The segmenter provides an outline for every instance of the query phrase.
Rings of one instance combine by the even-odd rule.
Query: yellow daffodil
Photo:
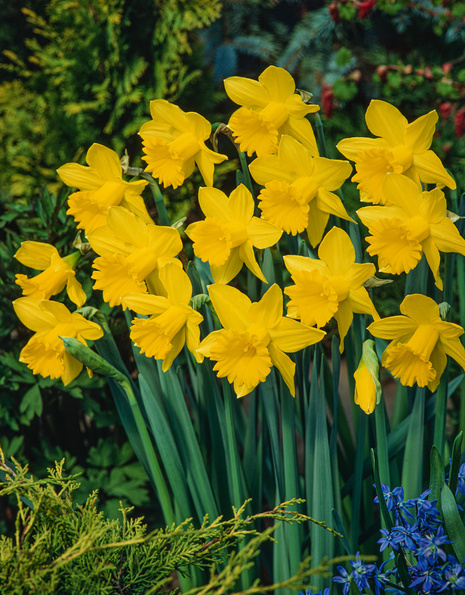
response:
[[[162,369],[166,372],[185,344],[194,355],[200,364],[203,360],[203,356],[196,351],[200,343],[200,334],[199,325],[204,318],[188,304],[192,296],[192,286],[188,276],[182,269],[174,263],[168,263],[159,271],[159,278],[165,290],[166,296],[158,296],[145,294],[129,293],[122,299],[125,305],[140,314],[150,316],[146,319],[140,318],[133,319],[130,336],[135,345],[148,357],[163,360]]]
[[[382,363],[404,386],[412,386],[416,383],[420,387],[427,387],[432,391],[436,390],[447,362],[447,355],[451,356],[465,371],[465,350],[459,338],[465,332],[461,326],[443,321],[440,316],[439,306],[434,300],[426,296],[418,294],[411,294],[404,299],[400,306],[401,315],[389,317],[372,323],[368,328],[372,335],[391,341],[384,352],[382,358]]]
[[[35,374],[39,374],[44,377],[61,378],[65,385],[69,384],[81,372],[83,365],[73,357],[66,352],[61,337],[73,337],[86,344],[86,340],[97,340],[104,334],[99,325],[87,320],[79,313],[72,313],[61,303],[29,297],[16,299],[13,303],[16,314],[24,325],[35,332],[21,352],[20,361],[24,362]]]
[[[95,142],[87,152],[86,161],[89,167],[73,163],[64,164],[56,171],[66,185],[78,188],[80,191],[70,195],[68,199],[69,208],[67,213],[73,216],[77,224],[77,228],[85,230],[86,234],[104,225],[108,214],[109,207],[119,205],[123,206],[149,223],[151,219],[147,211],[141,194],[148,182],[144,181],[127,182],[122,179],[122,170],[119,156],[112,150]]]
[[[246,152],[250,156],[255,152],[258,157],[265,157],[277,152],[280,135],[287,134],[299,140],[314,155],[318,154],[315,138],[310,122],[304,117],[308,114],[319,110],[319,106],[305,104],[300,95],[295,93],[295,83],[291,75],[283,69],[271,65],[259,76],[258,81],[236,76],[228,78],[224,81],[226,92],[233,102],[241,106],[231,117],[228,125],[240,146],[241,151]]]
[[[356,212],[371,234],[367,238],[369,254],[378,256],[379,270],[383,272],[398,274],[409,271],[416,267],[424,253],[438,288],[442,290],[442,281],[439,275],[440,252],[454,252],[465,255],[465,241],[447,214],[447,206],[445,197],[442,191],[436,188],[428,192],[421,192],[420,188],[411,180],[399,174],[389,174],[383,185],[383,191],[390,204],[385,206],[364,207]]]
[[[280,227],[286,232],[294,235],[307,229],[309,240],[314,248],[321,240],[330,214],[352,221],[338,196],[331,192],[339,188],[351,173],[352,167],[348,162],[317,157],[312,157],[311,153],[298,141],[287,135],[283,135],[279,143],[278,154],[265,157],[259,157],[250,164],[250,173],[258,184],[265,186],[258,197],[260,210],[264,219]]]
[[[30,278],[23,274],[16,274],[16,283],[22,288],[24,296],[46,299],[61,292],[65,286],[70,299],[79,308],[86,302],[86,295],[76,278],[74,269],[80,257],[80,253],[76,252],[63,258],[59,254],[57,249],[49,244],[32,241],[24,241],[14,257],[24,265],[43,272],[34,277]]]
[[[193,246],[196,256],[205,262],[209,262],[213,278],[216,283],[229,283],[239,272],[245,263],[252,273],[265,282],[267,282],[255,258],[253,247],[261,249],[274,245],[280,238],[282,234],[282,230],[271,223],[253,216],[254,204],[252,195],[242,183],[231,194],[229,198],[220,190],[213,188],[200,188],[199,193],[199,204],[206,217],[203,221],[196,222],[188,226],[186,233],[194,242]]]
[[[438,116],[434,110],[418,118],[410,124],[397,108],[387,102],[379,100],[371,100],[365,116],[368,129],[378,138],[374,139],[358,137],[341,140],[337,147],[345,157],[355,162],[357,172],[352,179],[358,183],[362,201],[384,204],[386,200],[383,191],[383,183],[387,174],[391,172],[405,175],[411,178],[418,184],[422,183],[445,185],[452,189],[456,188],[455,182],[445,169],[437,155],[430,149]]]
[[[354,374],[355,384],[354,402],[367,414],[371,414],[374,410],[375,406],[380,400],[382,392],[381,384],[379,380],[379,366],[378,357],[375,350],[375,344],[373,340],[369,339],[363,343],[362,350],[362,355],[357,369]]]
[[[273,285],[258,302],[252,303],[250,299],[235,288],[226,285],[216,284],[208,287],[211,300],[224,329],[210,333],[201,343],[198,352],[216,362],[214,368],[220,378],[226,377],[233,385],[237,396],[241,397],[250,393],[260,382],[264,382],[273,365],[279,370],[292,395],[295,395],[294,377],[295,365],[285,352],[290,353],[300,350],[321,340],[325,333],[283,316],[283,296],[281,290],[277,285]]]
[[[93,288],[103,290],[103,298],[112,306],[119,305],[123,296],[130,292],[147,293],[147,282],[150,288],[154,287],[149,284],[157,282],[156,271],[172,260],[182,250],[182,242],[178,231],[171,227],[158,226],[152,223],[148,224],[122,207],[112,207],[107,218],[107,225],[96,230],[88,235],[88,240],[95,252],[100,255],[93,263],[94,271],[92,278],[96,280]]]
[[[369,263],[363,264],[355,263],[355,251],[348,234],[339,228],[333,227],[325,236],[318,249],[319,259],[293,255],[284,256],[284,262],[291,275],[295,285],[285,288],[284,292],[291,298],[288,304],[288,316],[299,319],[306,325],[321,328],[334,316],[338,325],[340,340],[340,352],[344,350],[344,339],[353,320],[353,313],[365,313],[378,318],[375,308],[363,283],[375,274],[375,266]]]
[[[171,185],[174,189],[183,184],[184,180],[191,175],[196,163],[206,185],[213,186],[214,165],[222,162],[228,158],[224,155],[219,154],[207,148],[204,141],[211,136],[211,124],[202,116],[193,112],[184,112],[181,108],[162,99],[158,99],[150,102],[150,108],[152,120],[144,124],[139,132],[143,140],[143,150],[146,155],[142,159],[147,162],[146,172],[150,172],[166,187]]]

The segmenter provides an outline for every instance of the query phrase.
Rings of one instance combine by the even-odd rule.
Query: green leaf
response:
[[[444,463],[440,455],[438,450],[434,444],[431,451],[430,460],[430,484],[432,487],[431,497],[438,502],[438,508],[440,508],[441,491],[444,485],[445,481]]]
[[[461,456],[463,437],[463,431],[461,431],[455,439],[453,445],[451,459],[451,465],[449,475],[449,480],[448,485],[453,494],[455,494],[457,486],[459,469],[460,469],[461,460]]]
[[[457,504],[454,496],[447,484],[444,484],[441,496],[441,505],[447,534],[452,543],[452,546],[458,560],[465,560],[465,528],[457,507]]]

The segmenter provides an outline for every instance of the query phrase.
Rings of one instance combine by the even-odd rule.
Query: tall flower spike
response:
[[[325,236],[318,250],[319,260],[301,256],[290,255],[284,256],[284,263],[289,272],[295,285],[285,288],[284,292],[291,298],[288,304],[288,316],[299,319],[306,325],[321,328],[334,316],[338,325],[340,340],[340,352],[344,350],[344,339],[353,320],[353,313],[366,313],[377,319],[378,315],[366,289],[362,284],[376,272],[372,263],[360,264],[355,262],[355,251],[348,234],[339,228],[333,227]]]
[[[35,374],[39,374],[44,377],[61,378],[65,385],[69,384],[81,372],[83,365],[77,360],[66,352],[61,337],[73,337],[86,344],[86,340],[98,340],[104,333],[99,325],[87,320],[78,313],[71,313],[62,303],[27,297],[23,297],[13,302],[13,306],[18,317],[25,326],[36,332],[21,351],[20,361],[24,362]]]
[[[264,282],[266,280],[255,258],[253,248],[263,249],[273,245],[281,238],[282,230],[271,223],[253,216],[254,208],[253,197],[247,188],[241,184],[231,194],[229,198],[220,190],[213,188],[200,188],[199,193],[199,205],[206,216],[205,220],[191,224],[186,230],[186,234],[194,242],[193,246],[196,256],[205,262],[209,262],[213,278],[216,283],[229,283],[239,272],[245,263],[251,272]]]
[[[95,270],[92,276],[95,280],[94,289],[99,289],[103,291],[103,297],[112,307],[121,304],[122,297],[131,292],[146,293],[148,283],[150,291],[154,289],[158,281],[157,271],[175,258],[182,248],[182,242],[178,231],[171,227],[164,227],[153,224],[147,224],[142,220],[122,207],[111,207],[107,221],[107,225],[94,231],[88,236],[88,240],[95,252],[100,255],[92,264]]]
[[[14,257],[24,265],[43,272],[34,277],[30,278],[22,274],[16,274],[16,283],[22,288],[24,296],[46,299],[61,292],[65,286],[70,299],[79,308],[86,302],[86,295],[81,285],[76,278],[74,269],[81,254],[77,252],[63,258],[59,254],[57,249],[49,244],[31,241],[24,241]]]
[[[207,186],[213,186],[214,165],[222,162],[228,158],[224,155],[219,154],[207,148],[204,141],[211,136],[211,124],[202,116],[193,112],[184,112],[181,108],[162,99],[158,99],[150,102],[151,121],[145,123],[140,130],[140,135],[143,140],[143,150],[146,155],[142,159],[147,162],[146,172],[150,172],[166,187],[171,186],[175,188],[183,184],[184,180],[191,175],[196,163]]]
[[[383,182],[387,174],[391,172],[406,175],[417,183],[445,185],[452,189],[457,188],[454,180],[446,171],[437,155],[430,149],[438,116],[434,110],[410,123],[393,105],[381,100],[371,100],[365,116],[368,129],[378,138],[373,139],[361,137],[357,137],[341,140],[337,146],[338,150],[347,158],[355,162],[357,173],[351,179],[358,183],[362,201],[383,205],[386,201],[383,191]]]
[[[385,350],[382,357],[382,364],[405,386],[412,386],[416,383],[420,387],[427,386],[429,390],[435,391],[439,383],[447,362],[447,355],[451,356],[465,371],[465,350],[459,338],[465,332],[461,326],[443,321],[440,316],[439,306],[434,300],[426,296],[418,294],[411,294],[404,299],[400,306],[401,315],[390,317],[376,321],[369,325],[368,330],[374,336],[391,341]]]
[[[132,182],[127,182],[122,179],[122,170],[119,157],[114,151],[102,145],[94,143],[87,152],[86,159],[88,167],[73,163],[64,164],[56,171],[66,185],[78,188],[80,191],[70,195],[68,199],[69,208],[67,214],[72,215],[77,223],[77,228],[85,230],[86,235],[105,224],[109,208],[113,206],[120,205],[139,216],[147,223],[152,221],[147,211],[141,194],[148,182],[143,180]]]
[[[166,297],[153,295],[130,293],[123,298],[123,303],[136,312],[150,317],[145,319],[137,318],[133,320],[130,333],[131,338],[135,345],[148,357],[163,360],[162,369],[167,371],[185,344],[194,355],[200,364],[203,360],[203,356],[196,351],[200,343],[200,334],[199,325],[203,319],[200,313],[196,312],[189,304],[192,294],[192,286],[188,276],[182,269],[174,263],[168,263],[159,271],[159,277],[166,293]]]
[[[443,285],[439,274],[440,252],[454,252],[465,255],[465,241],[447,214],[447,204],[443,192],[437,188],[428,192],[421,192],[420,188],[411,180],[399,174],[389,174],[383,185],[383,191],[389,203],[385,206],[365,207],[356,211],[361,220],[368,228],[370,234],[367,238],[369,254],[378,256],[379,271],[398,274],[414,269],[421,259],[423,252],[434,276],[437,287],[442,290]]]
[[[250,165],[250,173],[258,184],[265,186],[258,197],[260,210],[264,219],[280,227],[287,233],[294,235],[306,229],[311,244],[314,248],[322,239],[330,214],[352,221],[338,196],[331,192],[340,188],[352,171],[351,165],[347,161],[333,160],[320,157],[312,157],[310,152],[298,141],[287,135],[283,135],[279,143],[278,154],[255,159]]]
[[[283,308],[283,296],[281,290],[277,285],[273,285],[258,302],[252,303],[248,297],[235,288],[226,285],[216,284],[208,287],[210,297],[223,327],[222,330],[212,332],[201,342],[198,352],[216,362],[214,368],[220,378],[226,377],[233,385],[237,396],[241,397],[250,393],[260,382],[264,382],[273,365],[279,370],[292,395],[295,395],[294,377],[295,365],[285,352],[290,353],[298,351],[321,340],[326,334],[322,331],[308,327],[296,321],[282,316]]]
[[[259,77],[257,81],[241,77],[229,77],[224,82],[226,92],[233,102],[241,106],[231,117],[228,125],[239,143],[241,151],[246,152],[250,156],[255,152],[258,157],[265,157],[277,152],[280,135],[287,134],[297,139],[314,155],[318,154],[315,137],[310,122],[305,119],[306,115],[319,110],[319,106],[305,104],[300,95],[295,93],[295,83],[291,75],[283,69],[270,65]]]

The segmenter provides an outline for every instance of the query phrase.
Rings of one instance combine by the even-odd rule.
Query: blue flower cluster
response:
[[[395,562],[395,553],[401,549],[406,562],[411,581],[408,586],[416,593],[425,595],[465,590],[465,566],[452,555],[447,555],[443,546],[451,543],[444,531],[436,503],[428,500],[431,489],[424,491],[419,498],[404,500],[404,491],[402,487],[391,489],[383,484],[382,489],[388,510],[394,514],[395,521],[391,531],[381,529],[382,536],[378,541],[381,552],[390,547],[390,558],[380,565],[364,563],[358,551],[354,560],[349,561],[352,569],[349,573],[343,566],[337,566],[340,575],[333,577],[333,581],[341,585],[343,595],[348,594],[353,583],[362,594],[365,589],[373,589],[376,595],[387,592],[401,595],[405,593]],[[465,463],[459,471],[457,492],[465,493]],[[330,595],[330,587],[313,594],[311,589],[298,595]]]

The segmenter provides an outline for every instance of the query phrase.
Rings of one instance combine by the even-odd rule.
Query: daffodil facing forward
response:
[[[149,318],[137,318],[133,320],[130,333],[131,338],[135,345],[148,357],[163,360],[162,369],[167,371],[185,344],[194,355],[200,364],[203,360],[203,356],[196,351],[200,343],[200,334],[199,325],[204,318],[190,306],[189,302],[192,296],[192,286],[186,273],[174,263],[169,263],[160,270],[159,278],[165,290],[166,296],[130,293],[123,298],[123,303],[137,313],[148,316]]]
[[[171,186],[175,188],[183,184],[184,180],[191,175],[197,165],[206,185],[213,186],[213,180],[214,166],[226,160],[226,156],[213,151],[206,146],[204,141],[211,136],[211,124],[202,116],[193,112],[185,112],[177,106],[163,99],[158,99],[150,102],[151,121],[145,123],[140,130],[140,135],[143,140],[143,149],[145,156],[141,158],[147,162],[146,172],[150,172],[166,187]]]
[[[61,337],[70,337],[78,339],[86,346],[86,340],[98,340],[104,333],[99,325],[87,320],[79,312],[72,313],[61,303],[29,297],[16,299],[13,303],[16,314],[24,325],[35,332],[21,352],[20,361],[24,362],[35,374],[39,374],[44,377],[61,378],[65,385],[69,384],[81,372],[83,365],[77,360],[66,352]]]
[[[100,255],[92,264],[95,270],[92,276],[95,280],[94,289],[99,289],[103,291],[103,297],[112,307],[121,304],[122,297],[131,292],[147,293],[147,283],[150,290],[154,290],[158,281],[157,271],[173,259],[182,250],[182,242],[178,231],[171,227],[158,226],[152,223],[148,224],[122,207],[111,207],[107,220],[107,225],[96,230],[88,235],[88,240],[95,252]]]
[[[229,283],[240,271],[244,263],[252,273],[265,282],[267,282],[256,260],[253,249],[255,247],[262,249],[272,246],[279,240],[282,234],[282,230],[269,222],[253,216],[254,208],[253,197],[247,188],[241,184],[231,194],[229,198],[219,189],[203,187],[199,191],[199,204],[206,217],[203,221],[196,222],[188,226],[185,233],[194,241],[193,248],[196,256],[205,262],[209,262],[213,278],[216,283]]]
[[[221,323],[224,328],[211,333],[201,342],[198,352],[216,362],[214,368],[220,378],[226,377],[233,386],[238,398],[247,395],[261,382],[265,381],[273,365],[279,370],[292,395],[295,395],[294,375],[295,365],[286,353],[296,352],[321,340],[326,335],[323,331],[308,327],[294,320],[282,316],[283,308],[283,296],[281,290],[277,285],[273,285],[258,302],[252,303],[248,297],[233,287],[216,283],[208,288],[210,297]]]
[[[85,230],[86,234],[104,225],[108,214],[108,209],[112,206],[120,205],[135,213],[148,223],[151,219],[147,211],[141,194],[148,182],[143,180],[132,182],[127,182],[122,179],[122,169],[120,159],[114,151],[102,145],[94,143],[87,152],[86,159],[89,167],[74,163],[69,163],[60,167],[57,172],[66,185],[78,188],[80,191],[70,195],[68,199],[69,208],[67,213],[73,216],[77,224],[77,228]]]
[[[315,138],[310,122],[304,117],[308,114],[318,111],[319,107],[314,104],[308,104],[303,101],[300,95],[295,93],[295,83],[291,75],[283,69],[271,65],[259,76],[258,81],[236,76],[228,78],[224,81],[226,92],[233,102],[241,106],[231,117],[228,125],[240,146],[240,150],[247,153],[250,157],[255,151],[258,157],[265,157],[277,152],[279,137],[283,134],[291,135],[307,147],[314,156],[318,154]]]
[[[425,193],[411,180],[399,174],[389,174],[383,185],[383,191],[390,205],[365,207],[356,212],[371,234],[367,238],[369,254],[378,256],[379,270],[383,272],[398,274],[414,269],[421,259],[423,252],[434,276],[437,287],[442,290],[443,285],[439,274],[440,252],[454,252],[465,255],[465,241],[447,214],[447,206],[444,193],[437,188]]]
[[[351,165],[346,161],[328,159],[312,155],[301,143],[287,135],[283,135],[279,143],[278,154],[267,157],[259,157],[250,164],[250,173],[258,184],[265,186],[258,197],[260,210],[264,219],[280,227],[287,233],[295,235],[306,229],[311,244],[315,247],[322,239],[330,214],[352,221],[338,196],[332,192],[340,187],[352,171]]]
[[[14,257],[25,266],[42,271],[39,275],[29,278],[23,274],[16,274],[16,283],[22,288],[24,296],[46,299],[61,292],[65,286],[70,299],[79,308],[86,302],[86,295],[81,285],[76,278],[74,269],[80,257],[79,251],[62,258],[55,247],[49,244],[32,241],[24,241]]]
[[[451,356],[465,371],[465,350],[459,338],[464,332],[463,327],[442,320],[438,304],[432,298],[419,294],[411,294],[404,299],[400,306],[401,315],[389,317],[372,323],[368,328],[372,335],[391,341],[385,350],[382,357],[382,364],[405,386],[412,386],[416,384],[420,387],[427,387],[432,391],[436,390],[447,362],[447,355]]]
[[[455,189],[456,185],[452,177],[448,174],[437,155],[430,149],[438,117],[434,110],[410,123],[393,105],[381,100],[371,100],[365,117],[368,128],[377,138],[373,139],[360,137],[351,138],[340,141],[337,147],[345,157],[355,162],[357,171],[352,180],[358,183],[362,201],[383,205],[387,200],[383,192],[383,183],[387,174],[391,172],[406,175],[417,183],[436,184]]]
[[[372,263],[361,264],[355,262],[355,251],[348,234],[339,228],[333,227],[325,236],[318,249],[319,260],[302,256],[290,255],[284,256],[284,264],[291,274],[294,284],[283,291],[291,298],[288,304],[288,316],[300,319],[303,324],[320,328],[326,325],[334,315],[338,325],[340,340],[340,352],[344,350],[344,339],[353,320],[353,313],[363,313],[378,318],[375,308],[363,284],[376,272]]]

